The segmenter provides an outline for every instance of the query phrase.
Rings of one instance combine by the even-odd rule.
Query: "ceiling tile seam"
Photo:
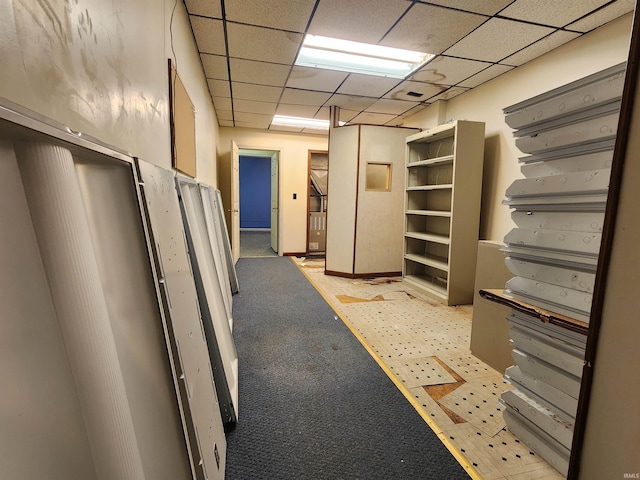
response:
[[[193,44],[198,52],[198,59],[199,59],[203,75],[205,79],[205,83],[207,84],[207,88],[209,92],[214,109],[215,111],[215,106],[213,103],[213,93],[210,88],[207,81],[208,79],[202,58],[201,52],[199,51],[194,29],[189,17],[188,11],[185,3],[183,2],[184,7],[187,12],[187,16],[189,21],[189,27],[192,34]],[[174,62],[175,60],[175,51],[174,53]],[[177,69],[177,61],[176,63],[176,71]]]
[[[477,62],[482,63],[488,63],[489,65],[476,72],[461,80],[452,85],[445,84],[441,84],[429,82],[422,82],[425,83],[429,83],[433,85],[454,87],[458,86],[472,77],[481,73],[495,65],[500,65],[496,62],[481,60],[473,59],[456,56],[448,55],[442,55],[442,54],[437,57],[443,57],[447,58],[465,60]],[[420,82],[420,80],[411,80],[413,81]],[[500,64],[501,66],[505,66],[504,64]],[[461,87],[464,88],[469,88],[467,87]]]
[[[493,18],[515,22],[524,24],[528,25],[555,29],[556,30],[565,30],[565,27],[573,23],[578,20],[572,21],[562,27],[526,20],[508,17],[502,15],[496,14]],[[566,29],[573,33],[582,33],[576,31]],[[583,18],[591,14],[590,13],[579,18]]]
[[[512,0],[509,4],[504,6],[504,7],[494,14],[495,15],[493,16],[498,15],[502,12],[503,12],[513,5],[518,1],[520,0]]]
[[[283,88],[277,101],[277,106],[279,106],[290,79],[292,71],[295,66],[295,60],[290,66],[289,71],[285,80]],[[313,8],[310,14],[303,34],[306,35],[309,29],[316,12],[319,5],[320,0],[316,0]],[[297,58],[303,43],[301,41],[296,52],[295,56],[296,60]],[[316,111],[314,117],[321,111],[322,106],[319,106]],[[302,88],[297,90],[303,90]],[[304,91],[310,91],[309,89]]]
[[[230,93],[231,109],[232,120],[234,127],[236,122],[235,119],[235,113],[233,91],[230,64],[228,37],[226,18],[226,11],[225,0],[220,0],[221,5],[221,9],[223,29],[225,44],[226,59],[228,75],[229,81],[228,79]]]
[[[230,20],[223,20],[231,24],[245,26],[264,29],[282,33],[291,33],[300,35],[305,33],[305,32],[280,28],[277,28],[269,26],[243,22]]]
[[[387,31],[382,36],[378,41],[377,43],[380,44],[384,39],[397,25],[407,14],[414,6],[416,2],[415,1],[410,4],[402,15],[400,15]],[[427,53],[429,52],[425,52],[423,53]]]
[[[608,2],[580,17],[570,22],[563,27],[562,29],[573,33],[577,31],[566,28],[572,24],[580,21],[614,4],[618,0],[612,0]],[[583,34],[588,32],[582,32],[578,31],[577,33]]]
[[[204,19],[224,20],[224,14],[223,12],[223,17],[219,18],[217,17],[213,17],[199,14],[188,12],[189,16],[192,17],[196,17]],[[186,9],[186,4],[185,7]]]
[[[393,114],[395,113],[378,112],[374,110],[368,110],[369,107],[362,112],[367,113],[387,114],[391,115],[400,116],[406,114],[406,113],[416,107],[414,105],[403,111],[404,112]],[[376,103],[372,104],[375,105],[375,104]],[[420,101],[419,104],[421,103]]]
[[[476,75],[478,75],[483,72],[496,65],[498,64],[494,62],[489,62],[491,63],[490,65],[463,79],[458,82],[451,87],[469,88],[467,87],[461,86],[460,84],[468,80]]]
[[[544,40],[554,34],[561,30],[557,29],[552,32],[544,36],[532,43],[531,43],[501,59],[496,63],[503,66],[510,66],[515,68],[519,66],[507,63],[500,63],[508,58],[513,56],[522,51]],[[533,60],[538,57],[531,58],[529,61]],[[576,31],[571,33],[577,33]],[[550,51],[554,49],[548,50]],[[564,42],[567,43],[569,42]]]
[[[462,8],[459,8],[447,5],[435,4],[428,1],[418,0],[414,0],[413,4],[421,4],[450,10],[461,13],[466,13],[484,17],[491,18],[493,15],[466,10]],[[505,7],[499,11],[501,11],[508,7]],[[513,0],[515,1],[511,3],[516,3],[514,2],[518,0]]]
[[[441,54],[442,54],[451,49],[460,42],[465,39],[490,21],[496,17],[486,17],[486,20],[462,37],[452,44],[445,48]],[[478,61],[477,59],[474,61]]]

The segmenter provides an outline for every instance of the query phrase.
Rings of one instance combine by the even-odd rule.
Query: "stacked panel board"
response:
[[[506,123],[515,130],[516,145],[526,155],[519,159],[524,178],[516,180],[508,187],[504,203],[512,208],[512,218],[516,225],[505,237],[506,264],[513,276],[506,284],[504,294],[515,301],[565,317],[567,321],[561,325],[541,322],[545,315],[528,315],[525,309],[513,310],[508,319],[515,366],[508,368],[505,376],[517,389],[503,394],[501,400],[506,407],[504,415],[508,428],[563,474],[567,473],[582,372],[583,360],[608,190],[610,171],[624,80],[625,64],[620,64],[580,80],[504,109]]]
[[[231,335],[231,289],[238,289],[234,265],[229,264],[217,191],[189,180],[176,184],[176,173],[134,158],[88,137],[71,133],[64,126],[2,101],[0,105],[0,231],[0,283],[0,300],[5,316],[1,329],[4,346],[0,351],[0,370],[9,387],[1,399],[3,440],[0,444],[3,470],[10,478],[224,479],[226,456],[225,423],[237,421],[237,358]],[[178,188],[189,194],[188,215],[182,218]],[[219,331],[213,343],[206,337],[215,317]],[[223,400],[233,415],[221,415]],[[34,451],[38,461],[25,461]],[[224,372],[226,376],[214,376],[213,369]],[[31,419],[25,430],[23,418]],[[221,360],[214,364],[214,351]]]

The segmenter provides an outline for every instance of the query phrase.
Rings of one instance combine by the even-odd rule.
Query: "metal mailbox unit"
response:
[[[508,318],[515,365],[506,370],[505,377],[516,389],[503,394],[500,401],[505,405],[504,418],[510,430],[563,474],[567,474],[583,366],[587,333],[616,133],[626,65],[620,64],[580,80],[504,109],[506,123],[515,129],[516,146],[527,155],[519,159],[524,178],[515,180],[507,189],[504,203],[513,209],[512,218],[517,226],[504,237],[506,264],[514,277],[507,281],[503,295],[511,303],[512,313]],[[548,317],[561,316],[563,321],[549,322]]]

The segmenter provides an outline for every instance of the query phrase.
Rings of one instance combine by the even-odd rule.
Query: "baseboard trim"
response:
[[[306,252],[285,252],[281,255],[286,256],[297,256],[295,257],[301,256],[305,256],[307,255]]]

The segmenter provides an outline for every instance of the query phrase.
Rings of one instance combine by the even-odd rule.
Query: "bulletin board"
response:
[[[169,71],[169,92],[170,114],[171,138],[172,167],[177,170],[191,177],[196,177],[195,132],[195,110],[193,105],[183,83],[178,75],[171,59],[168,60]]]

